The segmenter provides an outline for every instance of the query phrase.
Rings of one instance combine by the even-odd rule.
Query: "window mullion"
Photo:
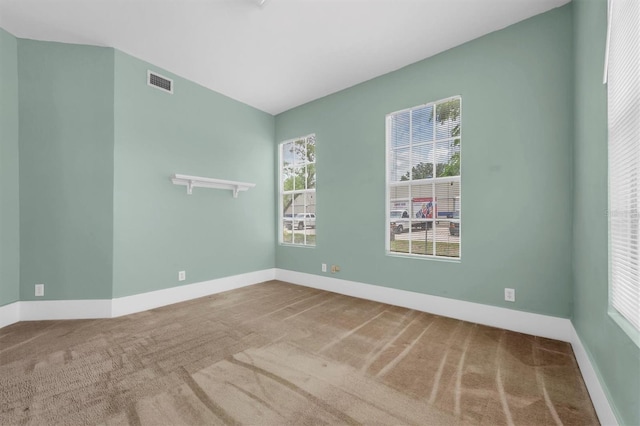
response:
[[[294,245],[312,245],[307,235],[307,222],[308,202],[309,194],[315,193],[315,188],[309,188],[309,165],[313,163],[315,168],[315,155],[313,161],[308,161],[309,149],[310,143],[315,143],[314,135],[307,136],[286,141],[281,143],[279,153],[280,174],[279,189],[280,198],[279,203],[280,208],[278,229],[283,230],[280,234],[279,240],[284,243]],[[287,146],[291,151],[291,160],[289,166],[292,172],[288,178],[285,178],[285,158],[287,155]],[[284,223],[291,224],[291,240],[285,241],[284,236]],[[305,226],[302,230],[302,237],[296,242],[297,221],[301,220]],[[290,213],[285,213],[284,199],[289,197],[291,205],[287,209]],[[285,182],[290,182],[292,189],[288,190],[284,189]],[[296,215],[302,213],[302,218],[296,219]],[[285,214],[290,214],[291,216],[285,220]],[[298,181],[302,178],[302,182]]]
[[[461,130],[461,97],[454,97],[388,114],[386,122],[386,217],[388,222],[395,222],[396,227],[409,227],[403,235],[398,235],[392,243],[388,223],[385,230],[388,252],[422,257],[460,257],[459,223],[460,183],[459,168],[460,150]],[[444,208],[451,219],[449,227],[437,227],[438,210]],[[407,219],[400,218],[401,208],[411,212]],[[432,242],[428,242],[429,232],[432,232]],[[441,122],[436,121],[439,111]],[[408,181],[401,180],[405,176],[409,177]],[[438,256],[438,250],[443,254]]]
[[[413,153],[414,149],[413,136],[413,110],[409,112],[409,183],[410,181],[408,190],[409,196],[409,204],[408,209],[409,215],[408,228],[408,253],[413,255],[413,228],[412,224],[413,218],[413,214],[412,210],[413,204],[412,199],[413,201]]]

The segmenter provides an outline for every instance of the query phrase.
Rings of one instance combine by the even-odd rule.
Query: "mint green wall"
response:
[[[276,141],[315,132],[317,136],[317,248],[307,249],[277,246],[276,264],[281,268],[319,274],[322,262],[341,265],[342,271],[335,277],[356,281],[568,318],[571,313],[571,278],[572,98],[572,20],[570,7],[562,7],[499,31],[402,69],[276,116]],[[462,200],[463,212],[462,259],[460,263],[385,256],[385,114],[457,94],[462,95],[463,138],[462,147]],[[517,303],[504,302],[504,287],[516,288]]]
[[[19,133],[18,110],[18,77],[17,54],[17,39],[0,28],[0,207],[0,306],[14,302],[19,299],[19,195],[18,142]]]
[[[118,297],[275,267],[273,225],[275,221],[274,211],[273,160],[274,117],[185,80],[116,50],[115,59],[114,283],[114,297]],[[192,195],[186,195],[186,187],[173,185],[169,177],[175,173],[257,183],[256,187],[240,194],[235,200],[230,191],[213,189],[195,188]],[[148,68],[175,80],[174,94],[170,95],[145,85]],[[177,276],[179,270],[186,270],[188,280],[178,283]]]
[[[92,299],[111,298],[113,247],[113,84],[114,53],[112,49],[18,39],[20,150],[20,225],[21,300],[34,300],[34,283],[45,283],[45,300]]]
[[[21,300],[34,300],[33,284],[45,283],[45,299],[93,299],[117,297],[274,267],[273,154],[274,117],[175,76],[175,95],[167,95],[146,85],[147,68],[163,71],[113,49],[25,40],[18,40],[20,120],[21,246]],[[256,188],[233,199],[230,191],[197,189],[187,197],[185,188],[172,185],[168,177],[174,172],[259,183]],[[187,270],[187,281],[177,283],[177,270]]]
[[[595,366],[621,424],[640,424],[637,396],[640,392],[640,350],[607,315],[607,200],[606,89],[601,83],[606,23],[606,0],[574,0],[573,4],[551,11],[405,68],[287,112],[275,118],[112,49],[17,39],[0,28],[0,306],[19,300],[33,300],[33,284],[46,283],[46,299],[97,299],[128,295],[274,267],[319,274],[321,262],[341,265],[341,278],[557,316],[570,317]],[[458,263],[384,256],[384,114],[456,94],[463,96],[463,183],[464,217],[462,261]],[[274,130],[277,142],[313,132],[318,136],[318,241],[314,250],[276,245],[273,173],[277,160],[273,146]],[[234,199],[228,191],[196,188],[191,196],[168,180],[173,172],[256,182],[258,186]],[[175,79],[175,95],[167,95],[144,84],[148,67]],[[515,287],[518,303],[503,303],[503,287]],[[177,283],[177,270],[187,270],[187,281]]]
[[[638,400],[640,393],[640,350],[615,322],[608,316],[608,274],[607,169],[607,99],[606,86],[602,84],[604,54],[606,38],[607,0],[574,0],[575,72],[575,94],[574,203],[573,240],[574,308],[573,323],[598,373],[621,424],[640,425],[640,407]]]

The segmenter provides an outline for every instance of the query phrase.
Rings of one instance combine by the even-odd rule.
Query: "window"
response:
[[[640,292],[639,217],[638,206],[640,187],[640,47],[639,33],[640,23],[640,7],[637,0],[615,0],[611,3],[607,70],[608,90],[609,182],[610,289],[610,304],[614,311],[620,314],[636,331],[640,330]]]
[[[281,228],[280,237],[280,243],[307,246],[315,246],[316,238],[316,192],[315,135],[298,138],[281,143],[279,148],[280,166],[280,194],[279,199],[281,216],[279,220]]]
[[[386,119],[387,161],[387,187],[386,244],[388,253],[444,258],[460,258],[461,218],[461,97],[453,97],[444,100],[388,114]]]

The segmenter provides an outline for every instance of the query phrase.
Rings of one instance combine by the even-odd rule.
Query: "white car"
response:
[[[402,233],[406,228],[408,231],[408,227],[410,223],[409,218],[409,214],[407,210],[391,210],[390,213],[391,224],[391,228],[394,232],[398,234]]]
[[[307,228],[316,228],[316,217],[314,213],[298,213],[290,219],[285,217],[285,228],[290,230],[294,227],[300,230]]]
[[[411,220],[409,214],[407,210],[390,210],[390,226],[394,233],[399,234],[409,230],[409,227],[411,227],[415,230],[419,230],[432,229],[433,223],[431,220],[421,219],[415,219]]]

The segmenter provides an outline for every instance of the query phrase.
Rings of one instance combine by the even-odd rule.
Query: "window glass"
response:
[[[460,258],[461,218],[461,97],[455,97],[387,115],[387,197],[387,252],[428,257]]]
[[[607,76],[608,107],[609,201],[609,253],[610,259],[609,300],[612,312],[623,328],[639,345],[640,339],[640,216],[639,210],[640,198],[640,48],[638,27],[640,27],[640,4],[634,0],[614,0],[610,6],[609,50]]]
[[[315,246],[316,226],[315,216],[316,208],[315,194],[316,182],[315,143],[315,135],[311,135],[284,142],[280,146],[279,154],[280,158],[280,224],[281,228],[280,243],[287,244],[309,246]]]

